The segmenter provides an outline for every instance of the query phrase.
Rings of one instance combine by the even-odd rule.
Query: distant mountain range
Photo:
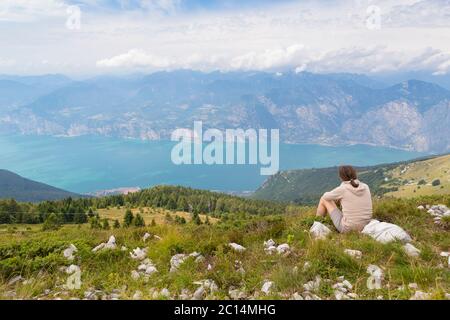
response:
[[[357,168],[360,180],[368,184],[373,196],[381,196],[408,197],[425,195],[448,194],[450,190],[450,155],[430,157],[395,163]],[[330,168],[309,169],[282,171],[270,177],[254,192],[252,198],[306,204],[312,204],[317,202],[323,193],[337,187],[341,182],[338,176],[338,167],[328,167]]]
[[[279,128],[282,141],[289,143],[340,144],[366,144],[395,147],[410,150],[442,153],[450,150],[450,91],[436,84],[417,80],[411,80],[388,86],[364,75],[336,74],[241,72],[224,73],[220,72],[204,73],[185,70],[126,77],[103,76],[82,81],[74,81],[59,75],[28,77],[0,76],[0,133],[13,133],[75,136],[92,134],[119,137],[146,139],[169,139],[172,130],[181,127],[191,128],[194,120],[202,120],[205,127],[224,128]]]
[[[70,192],[38,182],[24,178],[10,171],[0,169],[0,199],[15,199],[16,201],[31,202],[38,202],[48,200],[57,200],[70,197],[75,198],[79,198],[84,196]]]

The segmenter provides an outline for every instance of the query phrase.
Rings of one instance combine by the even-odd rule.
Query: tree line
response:
[[[283,213],[286,208],[285,204],[268,201],[244,198],[221,193],[176,186],[158,186],[125,195],[114,195],[97,198],[70,198],[54,201],[46,201],[38,203],[21,203],[12,199],[0,200],[0,224],[19,223],[43,223],[51,213],[62,223],[86,223],[89,217],[94,216],[97,209],[124,206],[131,208],[144,207],[156,207],[174,210],[189,212],[196,216],[201,213],[215,217],[221,217],[228,214],[266,215],[270,214]]]

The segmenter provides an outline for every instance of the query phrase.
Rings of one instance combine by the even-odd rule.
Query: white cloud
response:
[[[133,49],[125,53],[108,59],[104,59],[97,62],[97,66],[102,67],[119,67],[134,68],[139,67],[162,68],[167,68],[173,66],[173,62],[166,58],[162,57],[158,57],[151,54],[147,53],[142,50]]]
[[[428,48],[415,52],[408,53],[388,49],[387,47],[377,46],[367,48],[357,47],[344,48],[323,52],[306,47],[300,44],[296,44],[283,48],[278,48],[261,52],[251,52],[233,57],[221,56],[209,57],[198,54],[185,57],[162,57],[140,50],[134,49],[122,54],[97,61],[97,66],[112,68],[144,68],[152,70],[185,68],[208,71],[220,69],[224,71],[235,70],[272,70],[293,69],[297,72],[305,71],[318,72],[346,72],[369,73],[400,71],[430,71],[436,74],[445,74],[450,72],[450,52],[443,52],[436,49]]]
[[[65,11],[67,7],[63,0],[0,0],[0,21],[6,21],[23,22],[32,21],[39,17],[60,16],[65,16],[66,12]]]
[[[426,70],[439,74],[449,73],[450,31],[450,0],[376,0],[329,1],[321,2],[305,0],[285,5],[275,5],[270,8],[256,8],[252,10],[182,13],[181,0],[123,0],[123,10],[100,11],[103,0],[83,0],[82,28],[74,32],[65,27],[68,1],[58,0],[0,0],[0,11],[2,58],[6,60],[15,60],[18,67],[30,63],[27,73],[34,68],[34,72],[90,73],[124,71],[190,68],[201,70],[282,70],[287,68],[320,72],[337,71],[362,72],[377,72],[412,69],[417,70]],[[381,30],[369,30],[366,26],[366,8],[374,3],[381,8]],[[33,21],[33,23],[8,23],[7,21]],[[0,71],[21,71],[12,67]],[[41,64],[42,59],[50,61],[45,66]]]

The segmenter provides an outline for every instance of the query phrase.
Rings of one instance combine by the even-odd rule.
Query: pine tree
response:
[[[128,227],[132,225],[133,224],[134,216],[131,210],[129,209],[127,209],[125,215],[124,214],[123,225],[124,227]]]
[[[145,222],[142,216],[138,213],[135,218],[134,221],[134,226],[139,227],[143,227],[145,226]]]
[[[103,219],[102,224],[102,229],[107,230],[111,229],[110,228],[110,226],[108,221],[105,217],[105,219]]]
[[[198,225],[202,224],[201,220],[198,214],[197,213],[193,213],[192,221],[197,225]]]
[[[120,224],[118,220],[117,219],[114,221],[113,228],[116,229],[120,228]]]

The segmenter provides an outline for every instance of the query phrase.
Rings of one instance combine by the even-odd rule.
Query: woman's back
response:
[[[372,217],[372,202],[370,190],[366,184],[354,179],[354,184],[358,184],[357,188],[353,186],[350,181],[343,181],[340,186],[329,192],[326,192],[323,196],[325,200],[340,201],[342,208],[342,215],[343,213],[342,223],[343,231],[356,230],[361,231],[367,223],[369,223]]]

